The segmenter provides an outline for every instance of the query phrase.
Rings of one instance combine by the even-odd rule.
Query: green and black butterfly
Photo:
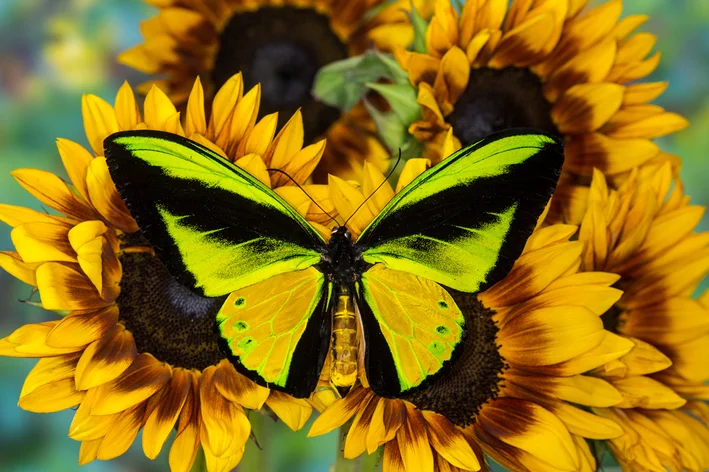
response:
[[[263,385],[305,398],[313,392],[328,354],[336,300],[356,301],[364,347],[364,365],[370,387],[381,396],[396,397],[412,391],[436,374],[455,356],[465,336],[465,320],[450,291],[480,292],[503,278],[512,268],[556,186],[564,155],[559,140],[533,131],[515,130],[492,136],[463,149],[423,173],[397,194],[354,241],[344,226],[336,227],[327,242],[299,213],[263,183],[205,147],[181,137],[158,131],[118,132],[105,140],[105,152],[112,178],[144,234],[170,273],[181,283],[204,297],[219,297],[230,294],[215,320],[225,351],[239,371]]]

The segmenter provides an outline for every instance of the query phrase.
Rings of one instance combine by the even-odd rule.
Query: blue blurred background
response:
[[[54,142],[58,136],[86,143],[81,117],[81,94],[94,93],[113,103],[116,91],[125,79],[134,86],[146,79],[143,75],[114,62],[118,53],[140,42],[137,23],[153,15],[153,9],[139,0],[0,0],[0,202],[39,208],[39,204],[10,177],[9,171],[22,167],[37,167],[65,176]],[[658,35],[657,48],[663,55],[660,67],[648,80],[667,80],[671,86],[656,102],[689,118],[692,127],[661,140],[662,148],[685,158],[682,173],[688,192],[696,203],[709,204],[709,160],[706,156],[709,144],[709,1],[703,0],[624,0],[624,15],[643,13],[652,17],[642,30]],[[146,460],[140,446],[140,437],[125,456],[110,462],[97,461],[85,467],[76,466],[80,444],[66,437],[73,411],[44,415],[28,413],[18,408],[16,402],[25,377],[36,361],[0,357],[0,471],[148,471],[168,469],[166,451],[155,461]],[[306,430],[294,435],[280,425],[269,427],[269,438],[259,437],[261,443],[268,443],[264,452],[270,470],[309,471],[327,470],[333,459],[337,439],[333,434],[317,440],[306,440]],[[53,319],[52,315],[18,302],[29,297],[29,288],[0,270],[0,337],[7,335],[22,324]],[[0,249],[12,249],[8,226],[0,227]],[[709,219],[705,216],[701,229],[709,229]]]

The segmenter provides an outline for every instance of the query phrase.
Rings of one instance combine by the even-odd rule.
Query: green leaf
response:
[[[329,105],[348,111],[358,103],[368,91],[368,83],[375,82],[382,79],[386,79],[398,84],[408,83],[408,75],[391,56],[372,50],[363,55],[338,61],[320,69],[315,79],[313,90],[314,95],[323,102]]]
[[[364,104],[376,125],[378,134],[380,138],[384,143],[392,154],[396,154],[400,149],[402,154],[402,158],[407,159],[413,157],[419,157],[420,149],[420,145],[413,136],[408,133],[408,127],[402,123],[396,113],[392,112],[382,112],[365,99]]]
[[[429,23],[419,14],[414,5],[413,1],[411,1],[411,11],[409,16],[414,32],[414,40],[412,44],[412,51],[420,53],[426,53],[426,48],[425,35]]]
[[[407,82],[406,84],[391,84],[371,83],[365,84],[371,89],[380,94],[388,103],[392,107],[392,112],[396,114],[404,127],[408,128],[411,123],[420,119],[421,115],[421,108],[417,101],[417,94],[415,89]]]

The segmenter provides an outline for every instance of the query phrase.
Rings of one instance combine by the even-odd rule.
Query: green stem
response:
[[[273,433],[272,428],[275,423],[271,419],[264,415],[253,410],[248,417],[251,423],[253,437],[258,441],[258,445],[252,440],[248,441],[244,455],[241,460],[238,467],[239,472],[268,472],[272,470],[272,465],[269,459],[269,443],[270,437]]]
[[[330,469],[330,472],[362,472],[362,457],[360,456],[354,459],[346,459],[344,456],[344,446],[346,437],[349,430],[350,424],[348,423],[340,427],[338,441],[336,447],[336,455],[335,462]]]
[[[201,446],[198,451],[194,462],[189,472],[207,472],[206,458],[203,450]]]

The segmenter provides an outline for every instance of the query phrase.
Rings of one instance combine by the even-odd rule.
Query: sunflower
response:
[[[21,389],[19,407],[36,412],[51,412],[78,406],[68,436],[81,442],[79,463],[123,455],[142,428],[143,449],[147,457],[156,458],[173,429],[177,432],[169,454],[171,470],[189,470],[200,447],[204,449],[208,471],[231,470],[239,461],[252,428],[243,408],[261,409],[265,404],[293,429],[300,429],[311,414],[311,404],[261,387],[240,375],[218,350],[213,319],[223,300],[200,298],[175,282],[155,256],[115,189],[108,172],[102,144],[106,137],[119,130],[154,129],[184,135],[218,152],[270,186],[317,226],[318,214],[294,183],[279,173],[268,174],[267,167],[285,170],[298,184],[304,184],[323,153],[324,141],[304,147],[302,116],[297,112],[276,135],[277,117],[274,113],[257,121],[261,90],[258,85],[245,94],[241,74],[229,79],[215,96],[210,115],[205,115],[202,86],[197,79],[188,101],[184,127],[174,105],[160,89],[153,87],[146,97],[143,116],[139,112],[132,90],[126,83],[118,92],[114,106],[93,95],[84,96],[82,106],[86,134],[93,153],[72,141],[58,139],[59,152],[72,184],[48,172],[23,168],[12,173],[19,183],[43,203],[62,215],[53,215],[21,207],[0,205],[0,219],[13,227],[11,235],[16,252],[0,252],[0,267],[38,290],[43,308],[54,311],[62,318],[44,323],[24,325],[0,341],[0,355],[41,358]],[[327,187],[305,186],[312,194],[327,193]]]
[[[387,152],[368,130],[368,119],[355,112],[342,116],[339,110],[314,99],[311,92],[316,74],[323,66],[359,53],[373,45],[381,49],[390,50],[396,45],[407,45],[413,40],[413,33],[406,11],[410,6],[410,1],[384,2],[380,0],[199,0],[187,2],[172,0],[157,2],[145,0],[159,8],[158,14],[140,25],[145,42],[121,54],[118,61],[149,74],[160,74],[166,77],[156,81],[178,106],[186,102],[194,77],[200,77],[204,86],[206,100],[210,101],[215,90],[237,71],[242,71],[246,86],[262,85],[261,114],[281,112],[281,127],[284,118],[301,109],[303,114],[305,143],[310,143],[322,136],[328,136],[328,146],[322,167],[331,172],[338,171],[347,178],[359,175],[364,158],[388,159]],[[420,9],[425,10],[428,2],[418,1]]]
[[[512,470],[543,470],[594,471],[596,462],[585,439],[608,439],[622,436],[622,429],[613,421],[587,411],[587,407],[611,407],[623,401],[620,392],[606,380],[586,374],[626,354],[634,347],[631,341],[605,330],[599,316],[619,301],[622,291],[612,287],[619,277],[605,272],[580,272],[584,243],[569,240],[578,227],[561,224],[538,228],[530,238],[523,253],[505,279],[478,295],[458,293],[454,295],[466,318],[467,337],[460,358],[426,387],[397,399],[381,398],[368,388],[366,378],[346,396],[331,403],[313,423],[309,436],[324,434],[351,421],[344,445],[344,457],[353,458],[384,446],[384,471],[425,470],[480,470],[485,454]],[[330,198],[340,215],[350,215],[385,178],[373,165],[366,164],[362,189],[337,177],[330,177]],[[396,191],[386,182],[347,223],[354,236],[378,213]],[[425,158],[408,160],[397,185],[398,191],[430,165]]]
[[[630,34],[646,20],[645,16],[629,16],[619,21],[622,5],[621,0],[614,0],[584,13],[586,1],[552,0],[543,2],[494,0],[466,1],[459,13],[449,0],[436,0],[434,14],[424,31],[425,39],[418,50],[408,51],[398,47],[395,55],[416,91],[421,118],[403,125],[423,146],[423,156],[435,162],[446,156],[443,147],[459,148],[477,141],[492,132],[515,127],[529,127],[564,136],[566,143],[564,173],[561,183],[589,183],[594,167],[611,177],[624,175],[634,167],[658,160],[672,160],[650,140],[687,127],[687,120],[650,102],[665,90],[667,83],[638,83],[658,66],[660,53],[648,57],[656,38],[648,33]]]
[[[584,272],[602,270],[620,276],[615,286],[623,290],[623,297],[601,316],[607,330],[631,340],[636,345],[628,354],[595,370],[592,374],[610,381],[623,396],[623,402],[610,409],[595,409],[597,414],[615,421],[623,427],[624,435],[609,441],[608,446],[626,471],[709,470],[709,415],[705,401],[709,399],[709,366],[706,361],[709,356],[709,291],[697,299],[691,296],[709,270],[709,234],[694,231],[705,211],[705,207],[690,204],[680,181],[673,179],[671,166],[667,163],[634,171],[617,190],[609,188],[601,172],[596,170],[590,187],[575,187],[570,192],[572,202],[564,216],[570,221],[580,220],[579,240],[586,242],[581,268]]]

